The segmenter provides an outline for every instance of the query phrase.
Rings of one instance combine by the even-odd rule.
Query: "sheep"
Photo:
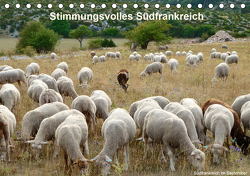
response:
[[[40,70],[40,66],[36,63],[33,63],[29,64],[26,68],[26,77],[28,78],[30,75],[35,74],[39,74]]]
[[[161,50],[167,50],[166,46],[159,46],[158,49]]]
[[[226,45],[222,45],[222,49],[226,49],[229,50],[228,46]]]
[[[57,67],[58,68],[59,68],[65,71],[66,75],[68,71],[68,64],[66,62],[62,62],[58,64]]]
[[[83,87],[85,86],[90,87],[89,84],[89,83],[93,78],[93,72],[90,68],[86,67],[83,67],[78,73],[78,79],[80,84],[79,86]]]
[[[182,53],[183,56],[186,56],[187,54],[184,50]]]
[[[197,171],[203,171],[205,168],[205,154],[194,146],[190,140],[188,136],[186,126],[182,120],[172,113],[165,111],[161,109],[153,109],[146,115],[144,123],[143,132],[143,139],[147,145],[149,138],[155,143],[163,144],[165,149],[169,156],[170,160],[170,167],[171,171],[175,171],[174,164],[175,166],[174,159],[175,154],[174,149],[178,148],[184,152],[184,154],[188,156],[189,161]],[[147,156],[147,147],[145,147],[145,156]]]
[[[246,155],[248,151],[247,150],[248,147],[250,143],[250,137],[246,136],[243,131],[240,124],[240,119],[237,113],[227,104],[226,103],[216,99],[210,99],[203,104],[202,108],[203,114],[204,114],[206,110],[210,105],[214,104],[218,104],[222,105],[227,108],[233,113],[234,119],[234,123],[233,127],[231,131],[231,135],[233,140],[236,138],[235,142],[237,142],[238,146],[240,146],[242,152]],[[233,144],[235,145],[234,142]]]
[[[129,57],[129,58],[132,62],[135,58],[135,56],[131,54]]]
[[[4,68],[8,67],[8,65],[1,65],[0,68],[0,72],[3,71]]]
[[[105,55],[106,57],[110,57],[111,52],[107,52]]]
[[[125,90],[123,91],[127,92],[128,85],[127,82],[128,81],[130,76],[129,77],[129,73],[126,69],[122,69],[118,72],[117,77],[117,78],[119,85]]]
[[[25,142],[26,143],[32,144],[32,150],[37,156],[40,153],[44,145],[48,144],[49,143],[45,141],[49,141],[52,140],[54,143],[54,152],[53,157],[57,157],[58,153],[56,145],[55,134],[55,132],[58,126],[70,115],[76,114],[82,116],[83,116],[83,114],[77,110],[73,109],[69,109],[71,110],[64,110],[53,115],[49,117],[44,119],[41,123],[36,136],[34,140],[30,140]],[[88,150],[86,147],[86,154],[88,154]]]
[[[42,91],[39,97],[39,106],[40,106],[46,103],[58,102],[62,102],[63,104],[63,99],[61,95],[62,94],[60,94],[54,90],[52,89],[46,89]]]
[[[210,54],[210,59],[211,61],[214,57],[215,58],[221,59],[221,53],[219,52],[214,52]]]
[[[169,46],[166,44],[165,46],[167,51],[169,48]]]
[[[212,48],[211,53],[217,52],[216,51],[216,49],[214,48]]]
[[[109,114],[110,110],[111,112],[111,107],[112,103],[110,98],[104,91],[100,90],[97,90],[93,91],[90,97],[92,99],[96,106],[96,117],[98,118],[102,118],[104,121],[108,118]]]
[[[41,123],[44,119],[49,117],[61,111],[65,110],[69,110],[69,107],[63,103],[59,102],[52,102],[54,103],[45,104],[33,110],[28,111],[24,116],[22,120],[22,127],[21,134],[21,138],[18,138],[15,140],[25,142],[31,139],[31,136],[35,137],[34,136],[36,135]],[[25,145],[25,151],[27,146],[28,145]]]
[[[0,105],[0,127],[1,125],[0,132],[0,138],[1,152],[1,159],[2,161],[6,161],[5,156],[5,151],[7,154],[7,158],[9,163],[11,161],[10,158],[10,147],[14,147],[11,144],[11,138],[13,134],[16,127],[16,119],[14,114],[6,107],[2,105]]]
[[[56,53],[52,52],[50,56],[51,59],[55,61],[58,60],[56,59],[57,57]]]
[[[170,102],[164,109],[164,110],[172,113],[176,115],[181,119],[183,120],[187,128],[187,132],[189,137],[192,142],[198,145],[199,144],[203,144],[199,141],[197,132],[195,127],[196,125],[196,121],[194,116],[191,111],[179,103],[177,102]]]
[[[27,87],[27,82],[25,80],[26,75],[24,71],[20,69],[11,69],[13,70],[4,71],[0,72],[0,84],[11,83],[13,83],[18,82],[19,86],[21,86],[21,83],[20,82],[23,82]]]
[[[78,96],[78,95],[74,88],[73,81],[69,78],[65,76],[61,76],[57,81],[56,84],[58,88],[59,92],[62,96],[69,96],[74,99]]]
[[[227,53],[222,53],[221,56],[221,60],[224,60],[225,62],[226,57],[230,55]]]
[[[66,76],[66,72],[60,68],[57,68],[52,72],[51,77],[52,77],[56,80],[58,80],[58,78],[62,76]]]
[[[135,56],[138,54],[135,50],[133,53],[134,57]]]
[[[113,156],[115,157],[114,162],[118,164],[117,154],[119,150],[124,149],[124,158],[125,170],[128,170],[129,164],[130,164],[129,159],[129,144],[133,139],[135,137],[136,131],[136,126],[134,121],[126,110],[121,108],[117,108],[117,109],[112,110],[109,117],[105,120],[102,126],[102,136],[104,137],[105,143],[103,148],[101,152],[95,157],[92,160],[96,162],[96,164],[100,169],[100,171],[102,175],[106,175],[110,174],[110,164],[112,161]]]
[[[167,64],[168,62],[167,57],[163,54],[161,54],[160,57],[161,58],[160,62],[163,63]]]
[[[92,125],[92,130],[93,128],[96,133],[96,125],[97,121],[96,116],[96,106],[92,99],[88,96],[86,95],[83,95],[76,97],[73,101],[71,105],[71,109],[75,109],[81,112],[85,115],[88,126],[89,131],[90,130]]]
[[[41,73],[43,74],[38,75],[37,79],[39,79],[43,81],[43,82],[47,84],[48,88],[53,89],[57,92],[59,92],[58,87],[57,89],[56,81],[52,76],[45,74]]]
[[[90,55],[93,57],[97,54],[96,53],[95,51],[91,51]]]
[[[92,161],[85,158],[82,153],[80,149],[81,148],[83,148],[83,153],[88,139],[88,127],[85,119],[83,115],[74,114],[67,117],[64,122],[61,123],[58,127],[55,132],[55,136],[57,145],[63,152],[64,153],[65,165],[65,171],[69,171],[68,172],[71,176],[72,172],[71,166],[76,165],[77,165],[82,174],[82,172],[86,173],[88,172],[89,164],[93,162]],[[68,165],[68,157],[70,160],[72,165]]]
[[[153,97],[149,97],[144,99],[143,100],[148,99],[152,99],[156,101],[157,101],[157,102],[160,106],[162,109],[168,104],[171,102],[166,98],[162,96],[151,96]],[[136,111],[138,106],[142,100],[139,100],[141,101],[137,101],[133,103],[132,103],[129,109],[129,114],[130,114],[132,118],[134,118],[134,114]]]
[[[237,97],[234,101],[231,106],[234,111],[236,111],[236,112],[240,118],[241,116],[241,109],[244,104],[248,101],[250,101],[250,94],[245,94],[247,95],[242,95]]]
[[[172,56],[172,52],[170,51],[166,51],[165,55],[168,56]]]
[[[141,59],[141,55],[140,54],[136,54],[134,59],[138,61],[138,63]]]
[[[38,79],[37,80],[33,80],[31,83],[30,87],[28,87],[27,93],[29,97],[33,99],[35,102],[39,103],[39,98],[41,94],[43,91],[44,90],[48,89],[48,88],[47,84],[42,81]]]
[[[203,61],[203,53],[201,52],[200,51],[197,55],[199,59],[199,63],[201,61]]]
[[[198,105],[196,100],[192,98],[185,98],[181,100],[180,103],[182,105],[191,111],[195,119],[196,123],[195,127],[199,138],[203,143],[205,145],[207,145],[213,141],[207,136],[205,134],[203,131],[204,127],[203,126],[203,114],[202,109]]]
[[[106,61],[106,57],[103,55],[99,57],[99,62],[105,62]]]
[[[0,94],[0,103],[5,106],[11,111],[13,112],[13,111],[15,107],[20,101],[20,93],[18,89],[12,84],[7,84],[9,83],[5,84],[1,87]]]
[[[147,66],[144,71],[140,74],[143,78],[144,76],[145,78],[146,74],[149,74],[149,76],[153,73],[157,73],[158,71],[161,75],[161,81],[163,77],[163,64],[159,62],[154,62],[154,63],[147,65]]]
[[[93,64],[97,63],[99,59],[98,56],[94,56],[93,59],[93,63],[91,64]]]
[[[179,51],[177,51],[175,55],[178,57],[179,56],[181,56],[181,52]]]
[[[149,61],[150,59],[149,55],[147,53],[144,57],[144,58],[145,61]]]
[[[232,55],[237,55],[237,52],[236,51],[232,51]]]
[[[121,53],[119,52],[117,52],[115,53],[117,58],[120,59],[121,59]]]
[[[225,63],[229,65],[230,64],[236,63],[237,65],[237,69],[238,67],[239,58],[237,54],[232,54],[234,55],[227,56],[225,60]]]
[[[216,66],[215,71],[215,75],[213,79],[212,80],[212,85],[214,86],[216,83],[218,78],[219,78],[223,79],[223,83],[224,81],[224,77],[226,82],[227,79],[229,74],[229,66],[225,63],[223,62]]]
[[[5,67],[2,71],[14,70],[13,69],[13,67],[9,66]]]
[[[155,55],[153,59],[154,62],[161,62],[161,57],[159,55]]]
[[[179,63],[176,59],[172,58],[173,59],[170,59],[168,63],[168,67],[170,68],[171,73],[178,73],[177,68],[179,64]]]
[[[137,105],[137,110],[135,112],[134,116],[134,120],[136,124],[136,126],[140,129],[139,138],[142,135],[144,122],[145,117],[148,112],[153,109],[162,109],[156,101],[152,99],[145,99],[141,101],[140,102],[138,106]]]
[[[154,54],[152,53],[147,54],[149,55],[149,59],[152,63],[153,62]]]
[[[186,62],[187,60],[186,64],[187,66],[192,65],[193,66],[197,66],[197,65],[199,61],[199,57],[196,55],[188,55],[186,58]]]
[[[28,89],[29,88],[33,80],[37,79],[39,77],[36,75],[31,75],[28,77],[27,84]]]
[[[250,128],[250,122],[249,113],[250,101],[248,101],[242,106],[241,111],[241,120],[244,127],[244,133],[246,134],[248,129]]]
[[[234,123],[234,119],[233,115],[231,111],[225,107],[219,104],[213,104],[208,107],[205,112],[204,117],[204,133],[205,131],[205,134],[207,129],[212,132],[214,139],[215,137],[214,143],[208,146],[208,150],[210,148],[213,155],[213,161],[215,164],[219,164],[219,158],[225,151],[228,157],[228,155],[230,151],[226,148],[223,145],[225,137],[227,137],[227,144],[229,148],[230,138],[230,133]]]

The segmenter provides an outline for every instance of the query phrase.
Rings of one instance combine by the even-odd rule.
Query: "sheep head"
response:
[[[213,156],[213,160],[214,164],[219,164],[219,160],[222,155],[223,157],[223,154],[226,154],[227,157],[229,157],[230,151],[225,147],[219,144],[212,144],[208,146],[209,151],[211,152]]]
[[[195,151],[194,149],[188,157],[189,162],[191,163],[194,168],[198,171],[203,171],[205,168],[205,155],[201,150],[197,149],[195,149]]]
[[[80,173],[87,173],[88,172],[89,164],[94,162],[92,160],[84,159],[77,159],[73,164],[73,165],[77,165],[79,170],[80,170]]]
[[[99,156],[99,155],[97,156],[96,157],[92,159],[92,161],[96,161],[96,165],[100,168],[101,175],[110,175],[110,171],[112,160],[106,155]]]

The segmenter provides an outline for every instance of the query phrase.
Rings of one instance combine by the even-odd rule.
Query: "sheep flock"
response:
[[[250,117],[249,113],[250,104],[249,79],[247,55],[245,45],[235,46],[227,42],[227,45],[218,45],[206,44],[204,48],[198,47],[177,46],[177,44],[169,44],[165,46],[155,46],[148,50],[127,51],[123,48],[89,51],[84,51],[85,55],[76,57],[71,55],[63,58],[61,53],[52,53],[50,59],[39,59],[11,61],[1,61],[0,70],[0,134],[1,175],[17,174],[22,175],[152,175],[192,175],[201,172],[213,172],[218,170],[234,172],[241,171],[250,173],[248,167],[250,151],[250,133],[246,130],[250,129]]]

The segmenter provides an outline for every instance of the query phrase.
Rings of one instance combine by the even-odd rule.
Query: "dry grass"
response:
[[[211,48],[215,48],[222,52],[226,50],[220,48],[222,44],[200,44],[186,45],[174,44],[170,45],[170,50],[174,53],[177,51],[187,51],[192,50],[194,53],[203,52],[204,56],[204,61],[197,67],[188,67],[185,65],[186,61],[184,56],[176,58],[180,64],[178,68],[179,74],[174,74],[170,73],[170,69],[165,64],[163,74],[163,83],[161,84],[159,74],[154,74],[150,79],[147,75],[143,81],[139,75],[145,68],[148,63],[143,60],[140,62],[132,62],[127,58],[130,54],[127,48],[121,47],[108,50],[95,50],[100,55],[109,51],[120,51],[122,55],[122,60],[117,61],[108,59],[106,62],[92,65],[92,60],[89,55],[90,51],[75,53],[60,50],[59,56],[67,53],[67,57],[60,58],[55,62],[50,61],[49,59],[1,61],[1,65],[8,64],[15,68],[19,68],[25,70],[27,65],[32,62],[37,62],[41,68],[41,73],[51,74],[57,64],[63,61],[67,62],[69,66],[68,77],[73,79],[76,90],[79,95],[85,94],[90,96],[92,91],[98,89],[104,90],[110,97],[113,104],[111,109],[120,107],[129,110],[130,105],[135,101],[151,96],[160,95],[165,97],[172,101],[179,101],[184,98],[191,97],[197,100],[200,106],[207,100],[211,98],[216,98],[229,104],[231,104],[237,96],[249,93],[249,87],[250,83],[249,74],[249,63],[248,59],[249,55],[250,42],[232,42],[227,44],[229,48],[238,52],[240,60],[238,70],[235,65],[230,65],[230,72],[228,80],[224,85],[220,79],[215,87],[211,87],[211,81],[214,75],[214,69],[222,60],[209,60]],[[41,160],[35,160],[31,151],[28,153],[23,153],[21,146],[18,142],[13,142],[16,147],[11,155],[12,162],[8,164],[2,164],[1,167],[0,175],[63,175],[64,161],[60,153],[59,159],[53,159],[52,155],[53,151],[53,145],[50,145],[44,149],[40,156]],[[176,172],[172,173],[169,167],[169,161],[165,164],[158,160],[158,148],[153,155],[149,155],[147,160],[143,159],[143,144],[133,140],[130,146],[130,161],[131,165],[128,172],[122,172],[121,175],[172,175],[176,176],[183,175],[194,175],[194,171],[186,157],[180,154],[176,166]],[[211,162],[211,157],[206,152],[206,172],[217,171],[236,171],[234,172],[242,171],[250,173],[249,166],[250,162],[247,157],[236,151],[232,151],[229,160],[223,158],[220,166],[214,166]],[[14,112],[17,120],[17,127],[13,139],[18,136],[16,133],[21,130],[21,125],[22,119],[26,112],[33,109],[38,106],[27,96],[27,89],[24,85],[20,88],[15,84],[21,92],[21,102],[16,108]],[[84,66],[91,68],[94,73],[94,77],[90,84],[91,87],[89,93],[78,86],[77,73]],[[98,138],[94,139],[92,131],[90,132],[89,141],[90,154],[88,158],[93,158],[100,152],[103,146],[104,142],[100,132],[101,128],[102,120],[98,119]],[[130,73],[129,87],[127,95],[116,83],[116,74],[122,68],[126,68]],[[153,52],[157,52],[157,47],[151,45],[147,51],[138,51],[143,57],[146,53]],[[90,170],[90,175],[99,175],[96,166],[92,164]],[[65,97],[65,102],[70,108],[72,100]],[[116,171],[112,166],[112,174],[119,175],[119,167]],[[119,159],[123,164],[123,159],[122,154],[119,154]],[[80,56],[74,58],[74,54],[79,54]],[[76,167],[73,173],[77,173]]]

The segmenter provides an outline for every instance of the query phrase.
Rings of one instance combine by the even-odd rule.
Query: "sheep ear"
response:
[[[106,154],[106,161],[108,162],[112,162],[112,161]]]
[[[92,161],[96,161],[98,158],[98,156],[97,156],[93,158]]]
[[[36,141],[32,140],[29,140],[31,141],[27,141],[24,143],[32,143],[32,144]]]
[[[195,153],[193,152],[189,155],[194,156],[195,156]]]

